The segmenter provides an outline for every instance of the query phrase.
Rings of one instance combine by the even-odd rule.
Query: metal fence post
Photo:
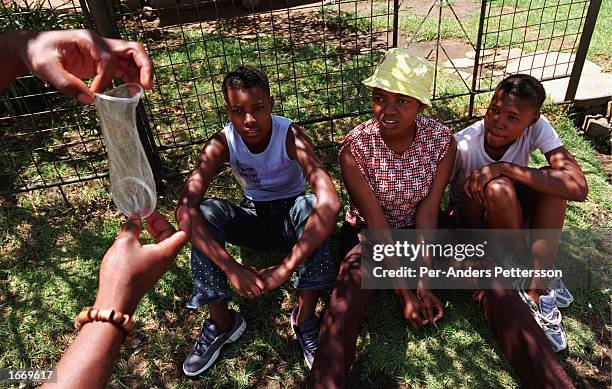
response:
[[[120,35],[118,27],[113,17],[112,6],[108,0],[87,0],[86,2],[88,7],[89,13],[95,25],[96,32],[103,37],[112,38],[120,38]]]
[[[398,41],[399,19],[399,0],[394,0],[393,5],[393,41],[392,46],[394,47],[398,47]]]
[[[79,4],[81,8],[81,11],[83,15],[84,19],[84,23],[85,27],[89,29],[94,30],[94,28],[92,18],[89,11],[89,8],[86,1],[84,0],[79,0]]]
[[[589,47],[601,4],[601,0],[591,0],[589,6],[583,28],[573,67],[565,97],[565,101],[570,101],[574,99],[576,94]]]
[[[475,48],[475,54],[473,71],[472,78],[472,83],[470,92],[469,109],[469,118],[473,117],[474,106],[474,102],[476,94],[477,84],[478,74],[479,76],[480,56],[484,26],[485,15],[487,8],[487,2],[490,0],[481,0],[481,8],[477,40]]]
[[[137,105],[137,127],[140,139],[149,162],[151,166],[155,181],[158,187],[161,185],[162,171],[161,161],[148,118],[142,101]],[[87,0],[89,13],[95,25],[96,31],[99,35],[109,38],[121,38],[120,31],[114,17],[112,6],[109,0]]]

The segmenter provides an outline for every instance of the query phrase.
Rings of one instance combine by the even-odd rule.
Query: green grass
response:
[[[569,1],[560,0],[557,6],[551,6],[551,1],[541,0],[534,1],[524,0],[517,0],[515,10],[520,12],[514,17],[507,15],[489,19],[489,23],[493,25],[499,23],[499,30],[514,28],[512,32],[502,32],[500,41],[501,45],[508,45],[519,48],[514,42],[520,42],[527,37],[531,40],[536,38],[540,41],[536,44],[528,43],[525,47],[529,51],[557,49],[567,45],[571,46],[576,38],[571,35],[580,31],[582,14],[586,15],[586,10],[583,5]],[[612,47],[608,38],[608,32],[612,26],[612,0],[603,0],[601,6],[593,35],[590,43],[590,47],[587,58],[600,65],[607,71],[611,71],[610,54]],[[492,35],[486,39],[488,46],[494,47],[498,36]],[[510,12],[506,4],[504,13]],[[530,7],[536,11],[526,12]],[[557,19],[555,23],[550,22]],[[589,4],[585,3],[585,8]],[[567,35],[564,39],[563,35]]]
[[[581,136],[577,133],[575,124],[572,119],[572,113],[567,107],[547,106],[544,112],[549,118],[561,137],[566,148],[577,158],[583,171],[588,178],[589,192],[587,200],[581,203],[570,202],[566,214],[566,224],[571,228],[586,228],[598,226],[602,228],[612,228],[612,221],[608,216],[612,211],[612,204],[610,200],[612,196],[612,189],[591,145]],[[532,159],[532,166],[541,166],[546,162],[542,154],[537,152]]]
[[[47,96],[41,105],[31,99],[23,99],[28,108],[25,112],[0,111],[3,118],[0,129],[3,135],[2,144],[0,148],[0,189],[9,189],[14,187],[29,186],[80,175],[81,177],[107,170],[106,156],[101,139],[101,133],[94,107],[84,107],[77,103],[58,96]],[[10,101],[11,109],[20,110],[17,99]],[[27,90],[18,85],[19,94],[29,94]],[[43,83],[36,79],[26,78],[25,80]],[[8,94],[4,91],[2,97],[6,98]]]
[[[156,88],[146,94],[147,105],[152,114],[153,125],[159,145],[170,146],[184,142],[200,142],[216,132],[227,120],[220,88],[224,74],[241,64],[255,66],[265,71],[269,76],[275,101],[274,112],[298,121],[310,120],[369,109],[369,94],[361,81],[371,74],[372,69],[380,56],[371,54],[349,55],[336,48],[298,42],[262,34],[250,40],[216,34],[204,33],[198,30],[187,30],[181,35],[167,32],[162,45],[150,44],[149,52],[156,66]],[[163,160],[168,171],[178,171],[188,169],[194,162],[192,158],[196,151],[197,146],[186,153],[184,149],[163,151]],[[327,128],[323,131],[314,131],[310,134],[321,144],[329,144],[338,140],[339,134]],[[172,50],[165,49],[166,45],[172,45]]]
[[[39,191],[2,200],[0,222],[2,248],[0,262],[0,316],[0,366],[53,366],[74,336],[71,324],[73,315],[94,300],[97,273],[102,255],[113,240],[123,219],[112,205],[106,180],[64,188],[74,207],[66,208],[57,190]],[[190,313],[181,306],[190,293],[189,251],[183,250],[173,268],[143,300],[138,309],[139,333],[135,344],[125,349],[113,373],[112,386],[233,387],[296,387],[307,373],[296,341],[289,331],[289,314],[296,301],[295,291],[287,284],[255,302],[233,295],[231,305],[242,312],[250,328],[237,344],[226,349],[221,360],[203,377],[194,381],[181,376],[180,366],[206,313]],[[517,382],[479,310],[466,293],[450,291],[440,293],[446,302],[446,316],[439,326],[414,332],[400,316],[398,297],[384,290],[370,309],[358,345],[358,353],[351,379],[353,387],[497,387],[517,387]],[[605,326],[610,326],[610,289],[575,290],[576,302],[563,313],[571,348],[559,357],[567,371],[576,379],[601,385],[609,374],[603,364],[608,356]],[[569,203],[565,229],[610,228],[612,190],[588,142],[578,136],[568,108],[546,107],[546,113],[586,173],[590,188],[589,199],[584,203]],[[245,263],[261,266],[272,263],[281,253],[257,253],[231,246],[230,253]],[[159,201],[161,212],[170,215],[183,179],[169,182]],[[337,180],[338,175],[334,148],[325,150],[325,158]],[[343,132],[348,131],[357,117],[338,124]],[[543,160],[536,156],[531,163],[537,167]],[[308,126],[309,131],[316,132],[316,126]],[[225,189],[217,189],[222,196]]]
[[[540,29],[532,27],[523,30],[523,35],[520,29],[512,34],[518,39],[523,39],[524,34],[534,34],[539,32],[539,36],[545,40],[538,47],[528,46],[536,50],[547,50],[550,39],[545,39],[552,37],[552,47],[559,46],[561,37],[564,33],[569,35],[578,31],[583,11],[582,4],[564,0],[559,0],[558,7],[551,6],[551,2],[543,0],[532,1],[526,0],[517,0],[517,10],[532,8],[544,7],[544,11],[525,13],[515,20],[515,25],[522,26],[527,21],[529,25],[543,23]],[[609,32],[612,27],[612,0],[602,0],[601,5],[588,51],[587,58],[599,65],[606,71],[612,71],[611,53],[612,45],[608,38]],[[549,23],[556,18],[560,20],[569,20],[566,22]],[[576,38],[568,36],[565,43],[570,43]],[[508,26],[510,18],[506,21],[502,21],[502,25]],[[586,17],[586,7],[583,13]],[[509,34],[506,34],[506,42]]]
[[[94,301],[100,260],[124,221],[112,204],[106,179],[63,188],[73,207],[66,206],[57,188],[0,199],[0,367],[52,367],[74,337],[71,321],[78,310]],[[184,35],[167,32],[162,43],[176,45],[168,50],[152,42],[149,48],[156,67],[156,89],[146,94],[159,144],[167,145],[204,139],[226,121],[225,113],[218,107],[222,98],[218,87],[225,71],[239,63],[262,67],[272,77],[277,112],[300,120],[367,109],[370,101],[361,83],[378,59],[374,56],[348,54],[337,48],[302,44],[261,34],[252,40],[186,30]],[[237,344],[224,349],[223,358],[206,375],[197,380],[186,379],[179,370],[206,313],[191,313],[182,307],[191,290],[188,249],[178,256],[176,264],[141,302],[137,313],[140,332],[135,343],[124,350],[112,376],[112,387],[298,387],[307,373],[298,345],[289,330],[289,315],[296,302],[295,291],[288,284],[254,302],[234,295],[230,304],[245,316],[249,329]],[[477,306],[466,293],[449,291],[440,293],[446,302],[446,316],[439,326],[414,332],[400,316],[398,298],[390,292],[380,292],[376,303],[371,306],[358,345],[358,353],[351,377],[351,387],[518,387],[518,383]],[[571,348],[559,358],[576,381],[599,386],[608,384],[609,364],[610,289],[575,290],[576,302],[563,313]],[[545,112],[586,173],[590,190],[587,202],[568,205],[565,229],[574,232],[589,228],[611,228],[612,190],[589,142],[578,135],[570,108],[547,106]],[[55,120],[53,135],[31,139],[37,148],[52,147],[75,134],[59,129],[72,124],[83,135],[96,135],[90,114],[78,115],[76,111]],[[335,145],[356,124],[368,115],[305,126],[317,145]],[[162,157],[169,172],[193,168],[199,146],[164,150]],[[467,112],[467,97],[436,102],[428,114],[445,119],[459,118]],[[169,178],[158,200],[161,213],[170,216],[185,177]],[[280,254],[258,253],[229,246],[231,254],[243,262],[259,266],[273,263]],[[437,96],[448,96],[466,91],[458,77],[438,72]],[[224,169],[212,193],[236,199],[239,193],[228,169]],[[340,189],[335,146],[318,150]],[[371,28],[362,18],[347,21],[344,32],[366,31]],[[404,32],[416,29],[415,18],[402,16],[399,23]],[[482,93],[476,99],[476,111],[481,113],[490,97]],[[54,161],[57,169],[86,169],[59,159]],[[444,21],[442,30],[447,38],[458,32],[449,21]],[[595,53],[606,53],[606,41],[594,38]],[[421,32],[429,40],[435,27],[428,20]],[[21,173],[34,178],[39,173],[30,166]],[[41,173],[52,178],[56,170],[51,164]],[[541,154],[531,160],[532,167],[545,163]],[[605,0],[599,20],[610,21],[603,11],[611,3]],[[382,28],[386,18],[373,19]],[[329,83],[329,94],[320,87]],[[293,74],[303,77],[294,83]],[[211,61],[197,61],[209,55]],[[599,21],[596,31],[603,35]]]
[[[275,113],[301,120],[308,120],[369,109],[368,90],[359,82],[371,73],[372,66],[379,60],[379,55],[348,53],[335,43],[324,47],[313,44],[303,44],[289,39],[262,33],[250,38],[240,38],[223,34],[225,28],[222,23],[218,33],[206,33],[198,29],[186,29],[181,32],[164,32],[162,41],[149,43],[148,49],[156,65],[156,88],[145,96],[158,145],[168,147],[185,142],[201,142],[225,123],[226,117],[219,87],[224,73],[240,63],[260,67],[270,75],[276,100]],[[103,155],[100,151],[99,132],[94,110],[75,109],[72,104],[61,101],[63,111],[40,114],[28,120],[17,119],[7,127],[8,134],[16,128],[23,133],[33,133],[36,129],[51,128],[46,134],[27,137],[27,147],[21,137],[14,142],[9,137],[0,155],[0,187],[31,185],[55,180],[68,176],[86,176],[107,168]],[[343,38],[389,30],[391,22],[386,7],[374,6],[370,11],[346,12],[327,5],[316,14]],[[605,37],[612,18],[612,0],[605,0],[602,5],[588,57],[609,70],[611,46]],[[11,114],[27,113],[35,105],[46,111],[47,103],[33,98],[7,100],[12,95],[29,95],[36,79],[26,77],[2,95],[4,109]],[[418,41],[435,39],[438,32],[437,18],[432,15],[419,27],[424,18],[412,13],[399,17],[399,26],[403,37]],[[193,165],[198,146],[164,150],[161,155],[166,172],[186,171]],[[435,103],[435,114],[444,120],[466,115],[469,101],[466,96]],[[436,98],[469,91],[457,77],[440,71],[437,78]],[[443,15],[440,26],[441,38],[467,39],[456,20]],[[554,17],[555,7],[549,7],[543,12],[518,13],[514,25],[518,28],[528,19],[531,24]],[[502,32],[497,43],[512,46],[515,39],[538,33],[531,27],[526,31]],[[310,134],[321,144],[336,143],[343,135],[327,128]],[[50,22],[66,27],[79,21],[73,17],[51,10]],[[473,43],[478,25],[477,14],[462,18],[462,23]],[[44,27],[40,12],[32,12],[11,21]],[[490,18],[491,29],[498,20],[502,29],[512,26],[512,15]],[[540,33],[542,38],[557,34],[562,25],[544,24]],[[560,15],[576,16],[577,6],[561,5],[556,12]],[[515,3],[517,12],[526,8],[530,2],[519,0]],[[127,38],[139,39],[133,30],[123,32]],[[83,142],[81,146],[69,148],[62,145],[71,142]],[[494,2],[492,16],[500,11],[499,2]],[[50,107],[58,104],[57,99],[48,97]],[[533,7],[541,6],[544,0],[531,1]],[[478,95],[477,107],[482,103],[483,96]],[[503,12],[509,13],[507,2]],[[527,44],[526,50],[536,50]],[[46,87],[38,85],[35,91]],[[10,23],[5,14],[3,21]],[[491,82],[496,78],[486,78]]]
[[[487,19],[485,19],[483,48],[488,49],[517,47],[528,53],[537,51],[564,50],[578,44],[575,34],[581,30],[582,17],[586,14],[587,3],[578,3],[565,0],[554,2],[547,0],[522,0],[510,1],[494,0],[487,8]],[[454,17],[442,16],[439,22],[435,8],[427,18],[411,11],[408,15],[400,15],[398,25],[400,33],[406,40],[415,42],[435,40],[439,34],[441,39],[458,39],[475,44],[479,25],[479,10],[470,16],[461,17],[460,24]],[[603,0],[590,44],[587,58],[599,65],[606,71],[612,71],[612,62],[611,58],[612,46],[608,38],[608,31],[612,30],[612,0]],[[386,7],[378,7],[370,12],[346,13],[345,19],[361,20],[362,25],[367,25],[368,20],[363,18],[372,16],[372,25],[379,30],[386,30],[390,29],[386,14],[389,12]],[[453,7],[458,7],[450,2]]]
[[[398,19],[398,26],[400,33],[405,36],[406,41],[412,41],[417,42],[422,41],[435,40],[438,36],[438,32],[442,39],[449,39],[453,38],[470,41],[475,45],[478,28],[478,20],[475,15],[465,19],[458,21],[453,17],[441,16],[438,23],[437,7],[435,8],[429,16],[425,17],[415,13],[411,13],[407,15],[400,15]],[[374,25],[381,29],[386,27],[382,20],[376,19]],[[384,11],[381,7],[380,12]]]

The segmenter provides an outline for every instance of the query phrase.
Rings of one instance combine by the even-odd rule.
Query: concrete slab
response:
[[[505,61],[509,59],[513,59],[521,57],[523,51],[519,48],[513,48],[509,49],[489,49],[483,50],[480,54],[481,62],[494,62]],[[475,59],[475,51],[472,50],[466,53],[465,56],[466,58]]]
[[[511,74],[520,73],[529,74],[537,78],[546,78],[563,76],[571,73],[572,68],[575,58],[574,54],[555,52],[538,52],[522,56],[509,62],[506,68],[506,73]],[[588,73],[601,73],[601,68],[590,61],[585,62],[584,70]]]
[[[443,63],[442,66],[445,68],[453,69],[454,68],[470,68],[474,66],[474,61],[473,59],[465,58],[457,58],[450,60]]]
[[[529,74],[539,79],[570,75],[575,58],[573,54],[557,52],[537,52],[529,54],[522,53],[520,49],[502,49],[498,50],[485,50],[482,54],[482,63],[481,75],[487,75],[496,77],[500,79],[507,75],[519,73]],[[599,66],[586,59],[575,99],[577,103],[601,100],[605,101],[612,97],[612,74],[604,73]],[[474,51],[468,51],[462,58],[452,58],[452,62],[457,69],[453,69],[450,59],[441,66],[446,70],[452,73],[457,73],[465,80],[471,80],[474,57]],[[556,103],[564,102],[569,81],[569,77],[542,82],[548,95]]]
[[[575,100],[582,101],[604,98],[612,96],[612,74],[609,74],[601,72],[599,74],[587,73],[583,72],[578,87]],[[564,101],[569,81],[569,76],[568,78],[546,81],[543,82],[543,86],[554,103],[559,103]]]
[[[466,81],[471,81],[472,77],[472,73],[465,72],[460,70],[458,70],[457,73]]]

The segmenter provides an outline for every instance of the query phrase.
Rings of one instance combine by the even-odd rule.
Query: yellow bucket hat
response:
[[[431,107],[431,102],[432,96],[431,91],[433,83],[434,71],[434,66],[424,58],[415,55],[407,50],[398,48],[389,49],[372,76],[362,82],[367,86],[373,88],[379,88],[390,92],[397,93],[413,97],[429,107]]]

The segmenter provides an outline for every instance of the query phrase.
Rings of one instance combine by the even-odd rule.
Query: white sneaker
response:
[[[556,294],[555,290],[551,290],[547,295],[541,295],[538,304],[532,299],[524,289],[522,282],[515,282],[514,284],[518,291],[520,297],[529,307],[537,323],[543,330],[554,351],[558,352],[568,348],[567,339],[562,322],[562,316],[557,306],[556,299]]]
[[[562,322],[562,317],[558,307],[555,311],[551,312],[551,315],[547,316],[540,316],[538,322],[540,326],[544,331],[550,344],[551,344],[553,351],[558,352],[565,350],[568,346],[567,339]]]

